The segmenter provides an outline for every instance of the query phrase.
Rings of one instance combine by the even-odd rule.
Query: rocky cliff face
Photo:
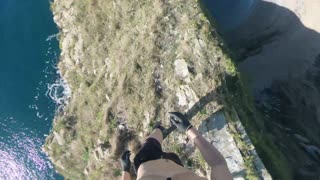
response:
[[[268,1],[262,0],[256,0],[252,1],[243,1],[242,3],[250,2],[254,4],[249,11],[250,16],[235,28],[229,31],[224,31],[224,37],[229,46],[238,57],[239,67],[240,71],[247,75],[250,80],[250,86],[255,95],[255,100],[261,113],[260,124],[264,124],[262,128],[282,153],[288,165],[283,166],[288,175],[288,179],[319,179],[320,175],[320,127],[319,100],[320,88],[319,84],[320,40],[320,26],[318,18],[320,14],[320,1],[312,0],[283,0],[279,1],[275,0]],[[227,7],[227,1],[216,1],[223,4]],[[268,166],[269,162],[269,158],[263,161]],[[232,23],[232,21],[228,21],[224,23]],[[272,167],[268,169],[272,171]],[[237,4],[239,7],[244,7]]]
[[[213,143],[222,151],[235,178],[260,178],[271,179],[257,155],[238,118],[237,113],[230,100],[234,95],[228,90],[226,76],[237,78],[237,72],[231,61],[221,48],[223,44],[219,40],[215,31],[201,11],[196,1],[178,0],[161,1],[115,0],[111,1],[97,0],[55,0],[52,6],[55,21],[61,30],[60,37],[61,58],[59,68],[64,79],[68,84],[72,92],[68,103],[62,112],[57,113],[52,132],[46,139],[45,149],[58,171],[68,179],[116,179],[121,172],[118,160],[119,155],[126,149],[136,152],[140,144],[150,131],[155,122],[159,121],[168,126],[167,111],[179,111],[187,113],[196,127],[200,127],[201,131],[209,141]],[[187,167],[202,175],[206,175],[208,170],[204,161],[190,142],[186,140],[184,135],[175,133],[164,142],[164,148],[179,154]]]

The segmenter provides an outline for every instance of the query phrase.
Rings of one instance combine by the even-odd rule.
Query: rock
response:
[[[54,161],[55,165],[64,170],[65,168],[62,164],[60,160],[59,160],[55,162]]]
[[[98,145],[103,144],[103,141],[99,138],[98,137],[96,144],[100,144]]]
[[[200,125],[199,130],[200,133],[221,152],[224,157],[225,157],[228,167],[232,174],[237,175],[233,177],[239,179],[244,179],[246,175],[245,170],[245,166],[244,161],[240,152],[236,145],[235,141],[233,140],[233,136],[229,133],[228,129],[227,125],[228,126],[223,113],[222,112],[218,112],[218,113],[212,115]]]
[[[110,102],[110,98],[107,93],[106,95],[105,93],[105,97],[108,102]]]
[[[174,63],[175,68],[175,72],[177,76],[178,77],[187,82],[190,82],[188,75],[189,75],[188,65],[184,59],[177,59]]]
[[[176,95],[178,99],[178,105],[182,107],[186,107],[191,108],[198,100],[198,98],[194,91],[187,85],[181,85],[177,90]]]
[[[102,142],[94,149],[93,153],[94,157],[97,161],[103,161],[109,157],[110,155],[110,148],[107,148],[103,142]]]
[[[234,119],[236,126],[237,132],[241,137],[243,142],[248,146],[250,146],[250,155],[254,157],[254,161],[253,159],[254,166],[261,179],[268,180],[272,180],[272,178],[271,176],[264,165],[262,161],[259,157],[253,145],[242,124],[238,116],[236,116],[236,119]],[[235,110],[233,108],[233,112],[236,114],[237,114]]]
[[[207,120],[203,121],[199,128],[199,132],[210,142],[218,149],[225,158],[229,169],[233,175],[234,179],[242,180],[246,179],[246,167],[241,153],[237,146],[237,144],[234,139],[232,134],[230,132],[229,127],[224,115],[223,111],[216,112],[218,113],[212,114]],[[255,157],[253,162],[258,175],[260,179],[268,180],[272,180],[272,178],[266,169],[264,165],[255,150],[242,125],[240,121],[236,119],[237,123],[237,128],[239,129],[239,133],[242,137],[242,139],[246,145],[251,147],[250,156]]]
[[[309,155],[316,161],[320,162],[320,149],[317,147],[313,145],[309,145],[302,143],[300,143],[300,144],[308,154]]]
[[[94,158],[98,161],[100,161],[105,158],[104,155],[104,153],[100,145],[99,147],[97,147],[94,151]]]
[[[184,107],[182,106],[186,106],[188,104],[187,99],[182,88],[179,88],[177,91],[176,95],[178,99],[178,105]]]
[[[60,146],[61,146],[65,144],[65,142],[63,138],[60,134],[55,131],[53,131],[54,138]]]
[[[127,127],[125,125],[121,124],[119,124],[118,127],[118,129],[122,131],[126,131]]]
[[[233,180],[245,180],[245,178],[241,177],[237,177],[233,178]]]
[[[143,125],[144,129],[147,129],[151,121],[150,115],[148,111],[145,111],[144,114],[145,120],[143,121]]]
[[[144,132],[140,131],[142,132],[139,132],[139,137],[142,138],[144,137]]]
[[[90,171],[90,169],[88,165],[84,170],[83,172],[87,177],[89,175]]]

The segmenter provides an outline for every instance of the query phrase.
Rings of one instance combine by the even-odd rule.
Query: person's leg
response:
[[[153,138],[157,140],[161,145],[163,140],[163,135],[160,129],[159,128],[155,128],[157,129],[154,129],[152,133],[149,135],[147,139],[149,138]]]
[[[153,160],[160,159],[162,156],[162,151],[161,144],[163,140],[163,136],[161,131],[157,128],[150,134],[138,152],[134,159],[134,168],[136,172],[141,164],[148,161]]]
[[[163,152],[163,154],[162,158],[164,159],[168,159],[172,161],[181,166],[183,166],[183,165],[178,155],[172,152],[166,153],[167,152]]]

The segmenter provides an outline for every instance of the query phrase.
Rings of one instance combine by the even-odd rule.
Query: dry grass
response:
[[[56,22],[63,31],[60,38],[62,53],[59,68],[73,91],[69,103],[64,112],[56,117],[54,129],[59,130],[65,130],[63,136],[66,140],[63,145],[57,145],[52,134],[47,138],[46,149],[58,168],[59,172],[69,179],[102,179],[106,177],[110,179],[116,179],[119,174],[119,164],[117,158],[126,148],[137,150],[140,142],[146,135],[152,123],[156,121],[161,121],[167,126],[166,112],[177,110],[185,111],[189,107],[178,105],[176,93],[181,85],[187,85],[193,90],[197,97],[202,97],[214,90],[221,85],[221,75],[227,71],[234,72],[234,68],[218,46],[218,41],[208,22],[202,13],[196,1],[178,0],[163,1],[159,0],[148,1],[132,0],[55,0],[52,6]],[[174,63],[175,59],[185,59],[189,67],[189,82],[176,76],[174,70]],[[96,158],[99,147],[106,156]],[[119,130],[120,123],[128,129],[129,133]],[[196,115],[195,121],[200,122],[201,115]]]

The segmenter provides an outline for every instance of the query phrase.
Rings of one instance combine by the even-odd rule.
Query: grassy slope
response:
[[[119,175],[119,164],[117,159],[125,147],[134,151],[150,129],[156,120],[167,123],[166,113],[173,110],[186,111],[188,107],[178,105],[176,94],[179,89],[188,86],[199,99],[212,91],[215,99],[205,107],[205,113],[197,113],[194,120],[196,124],[210,114],[224,106],[228,109],[232,109],[229,100],[224,98],[233,92],[217,90],[225,88],[223,75],[227,72],[236,75],[234,66],[219,46],[219,40],[195,1],[179,0],[162,1],[158,0],[149,1],[129,0],[106,1],[102,0],[55,0],[52,6],[56,22],[62,30],[60,38],[62,53],[59,68],[73,91],[69,102],[64,111],[56,116],[52,133],[47,138],[45,148],[60,173],[69,179],[83,179],[87,176],[91,179],[100,179],[104,177],[115,178]],[[184,59],[188,64],[190,81],[183,80],[175,75],[174,68],[175,59]],[[242,96],[244,103],[235,104],[237,110],[241,111],[240,115],[251,132],[252,137],[263,138],[257,131],[251,131],[251,118],[241,115],[245,112],[244,107],[248,106],[246,96]],[[186,161],[196,168],[203,166],[203,160],[195,156]],[[170,137],[166,145],[181,153],[181,147]],[[121,123],[130,130],[125,133],[117,128]],[[263,144],[254,139],[255,144],[262,148]],[[59,135],[64,140],[59,141]]]

